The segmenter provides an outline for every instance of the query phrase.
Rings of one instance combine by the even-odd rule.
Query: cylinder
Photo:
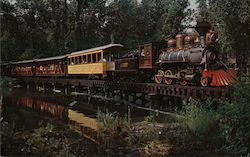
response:
[[[176,48],[181,49],[183,48],[184,44],[184,35],[180,34],[177,34],[176,37]]]

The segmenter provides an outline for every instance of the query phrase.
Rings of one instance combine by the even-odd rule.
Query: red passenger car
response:
[[[34,76],[35,69],[34,64],[35,60],[27,60],[25,61],[13,62],[10,64],[11,70],[11,76]]]
[[[65,55],[61,56],[53,57],[38,59],[36,61],[35,67],[36,65],[36,70],[35,75],[38,76],[64,76],[66,75],[67,67],[67,59]]]

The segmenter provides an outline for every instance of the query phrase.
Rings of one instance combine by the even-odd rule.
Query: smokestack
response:
[[[200,37],[201,46],[204,47],[205,47],[205,38],[206,34],[209,30],[211,27],[211,25],[202,18],[198,18],[200,19],[197,19],[197,23],[195,29],[198,33],[199,33]]]

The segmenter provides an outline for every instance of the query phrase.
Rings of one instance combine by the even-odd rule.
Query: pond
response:
[[[74,134],[76,132],[83,141],[84,148],[81,148],[81,152],[76,152],[80,155],[83,154],[91,156],[110,156],[110,154],[98,148],[102,143],[98,143],[97,136],[98,123],[97,118],[97,114],[98,110],[113,112],[117,113],[121,117],[127,116],[129,109],[132,123],[139,122],[143,120],[146,116],[150,115],[149,111],[140,110],[136,108],[132,108],[122,104],[112,101],[107,102],[107,101],[91,98],[87,96],[66,95],[61,93],[57,93],[50,91],[38,91],[22,88],[7,88],[3,90],[2,113],[2,123],[7,121],[9,126],[14,120],[15,128],[19,132],[29,131],[34,134],[34,130],[47,125],[43,124],[53,122],[53,125],[60,126],[65,126],[74,132],[72,136],[78,136]],[[2,141],[2,155],[28,155],[27,152],[23,154],[19,149],[22,150],[18,144],[13,144],[5,147],[5,141]],[[27,140],[26,140],[20,142],[27,145]],[[161,120],[162,116],[158,116],[156,119]],[[33,153],[28,154],[29,155],[38,155]],[[17,140],[11,143],[17,143]],[[15,135],[19,134],[14,131]]]

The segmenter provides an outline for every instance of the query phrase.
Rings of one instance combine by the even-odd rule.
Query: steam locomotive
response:
[[[237,71],[226,67],[220,63],[219,57],[219,53],[217,49],[218,35],[213,31],[212,31],[209,23],[204,21],[198,21],[195,28],[199,36],[194,37],[190,35],[185,36],[181,34],[176,35],[176,39],[172,39],[168,40],[168,48],[165,43],[149,43],[139,46],[139,50],[123,57],[115,60],[116,70],[116,75],[120,78],[126,78],[134,81],[143,82],[149,82],[153,80],[158,84],[164,83],[168,85],[176,83],[181,85],[194,84],[199,84],[205,87],[208,86],[226,86],[233,83],[236,77]]]

